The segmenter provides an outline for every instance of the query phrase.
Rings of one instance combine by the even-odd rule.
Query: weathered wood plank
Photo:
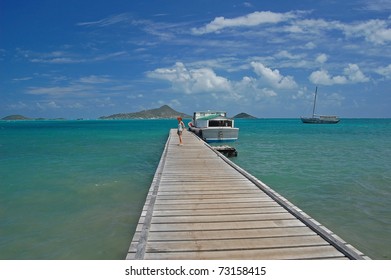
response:
[[[170,232],[150,232],[149,239],[150,242],[182,241],[215,240],[231,240],[231,242],[235,242],[239,239],[249,239],[279,237],[279,238],[284,237],[303,236],[315,235],[317,234],[306,227],[292,227],[288,228],[277,228],[255,229],[233,230],[204,231],[192,231]],[[129,251],[136,251],[136,243],[132,243],[131,247]],[[136,232],[135,238],[140,236],[140,232]]]
[[[150,241],[148,242],[146,252],[157,252],[161,253],[166,252],[175,252],[198,251],[216,251],[220,250],[224,251],[229,250],[248,250],[261,249],[276,248],[299,247],[329,245],[326,241],[318,236],[314,235],[310,235],[306,236],[292,236],[278,237],[242,239],[236,239],[202,240],[170,241],[158,242]]]
[[[296,247],[267,249],[245,250],[236,250],[214,251],[200,251],[180,252],[148,253],[145,255],[145,259],[164,259],[168,260],[189,259],[209,260],[218,259],[232,259],[243,260],[247,259],[251,260],[255,259],[280,260],[290,260],[295,259],[299,260],[314,259],[338,259],[343,258],[343,254],[342,254],[329,244],[324,246],[302,247]]]
[[[248,221],[224,222],[202,223],[203,222],[195,223],[181,223],[159,224],[154,223],[150,225],[150,231],[178,231],[201,230],[219,230],[226,229],[224,230],[242,229],[261,228],[284,227],[302,226],[304,224],[296,219],[293,218],[288,220],[276,220],[272,221],[268,220],[258,221]]]
[[[255,214],[278,213],[287,213],[286,209],[281,209],[281,207],[273,206],[275,207],[262,207],[234,208],[230,208],[204,209],[206,208],[198,209],[192,209],[188,210],[184,209],[176,210],[161,210],[155,209],[154,214],[155,217],[166,216],[164,217],[179,216],[199,216],[206,215],[210,216],[221,215],[234,215]]]
[[[201,240],[210,240],[231,239],[229,240],[248,238],[248,239],[255,238],[277,237],[292,236],[300,236],[317,235],[315,233],[306,227],[302,226],[302,227],[269,228],[250,229],[224,230],[214,230],[204,231],[200,230],[186,231],[164,232],[150,232],[149,241],[166,241]]]
[[[249,221],[259,221],[257,222],[263,221],[274,220],[272,221],[287,219],[291,218],[291,214],[287,212],[283,213],[269,213],[253,214],[239,215],[235,214],[229,215],[199,215],[177,216],[154,216],[153,223],[157,224],[158,223],[170,224],[173,223],[206,223],[223,222],[228,223],[226,222]]]
[[[160,200],[155,203],[157,204],[162,204],[160,205],[167,204],[209,204],[218,203],[223,204],[238,203],[257,202],[259,203],[273,201],[271,198],[267,197],[243,197],[241,198],[228,198],[200,199],[189,199],[185,198],[178,200],[172,201],[174,200],[168,200],[160,199]]]
[[[211,209],[233,209],[231,210],[246,208],[254,208],[275,207],[273,206],[280,207],[275,201],[269,200],[271,201],[263,202],[256,201],[240,202],[223,203],[217,204],[185,204],[187,203],[179,204],[161,204],[155,203],[155,210],[159,211],[160,210],[201,210],[206,209],[204,210]]]

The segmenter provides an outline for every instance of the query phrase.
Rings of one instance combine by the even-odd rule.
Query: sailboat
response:
[[[316,87],[314,99],[313,109],[312,113],[312,117],[301,117],[301,121],[304,123],[315,124],[335,124],[339,122],[340,121],[338,117],[337,116],[321,115],[316,115],[315,112],[316,103],[317,93],[317,87]]]

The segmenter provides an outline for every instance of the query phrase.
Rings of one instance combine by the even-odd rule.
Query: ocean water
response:
[[[34,121],[0,122],[0,259],[124,259],[135,229],[138,219],[170,129],[176,127],[176,120],[129,120],[125,121]],[[239,140],[232,145],[238,149],[238,157],[231,159],[236,163],[261,180],[313,217],[372,258],[377,259],[391,259],[391,119],[343,119],[338,125],[304,125],[297,119],[259,119],[255,120],[236,120],[236,126],[240,128]]]

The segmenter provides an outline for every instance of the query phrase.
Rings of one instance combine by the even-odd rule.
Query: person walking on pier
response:
[[[179,145],[183,145],[182,134],[185,128],[185,125],[182,120],[182,117],[177,117],[178,123],[178,128],[177,133],[179,137]]]

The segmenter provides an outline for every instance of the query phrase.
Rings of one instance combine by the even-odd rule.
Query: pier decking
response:
[[[163,153],[152,183],[135,233],[128,252],[126,259],[367,259],[367,257],[296,207],[269,187],[227,159],[190,132],[184,132],[184,145],[179,147],[176,130],[172,129],[170,133]]]

